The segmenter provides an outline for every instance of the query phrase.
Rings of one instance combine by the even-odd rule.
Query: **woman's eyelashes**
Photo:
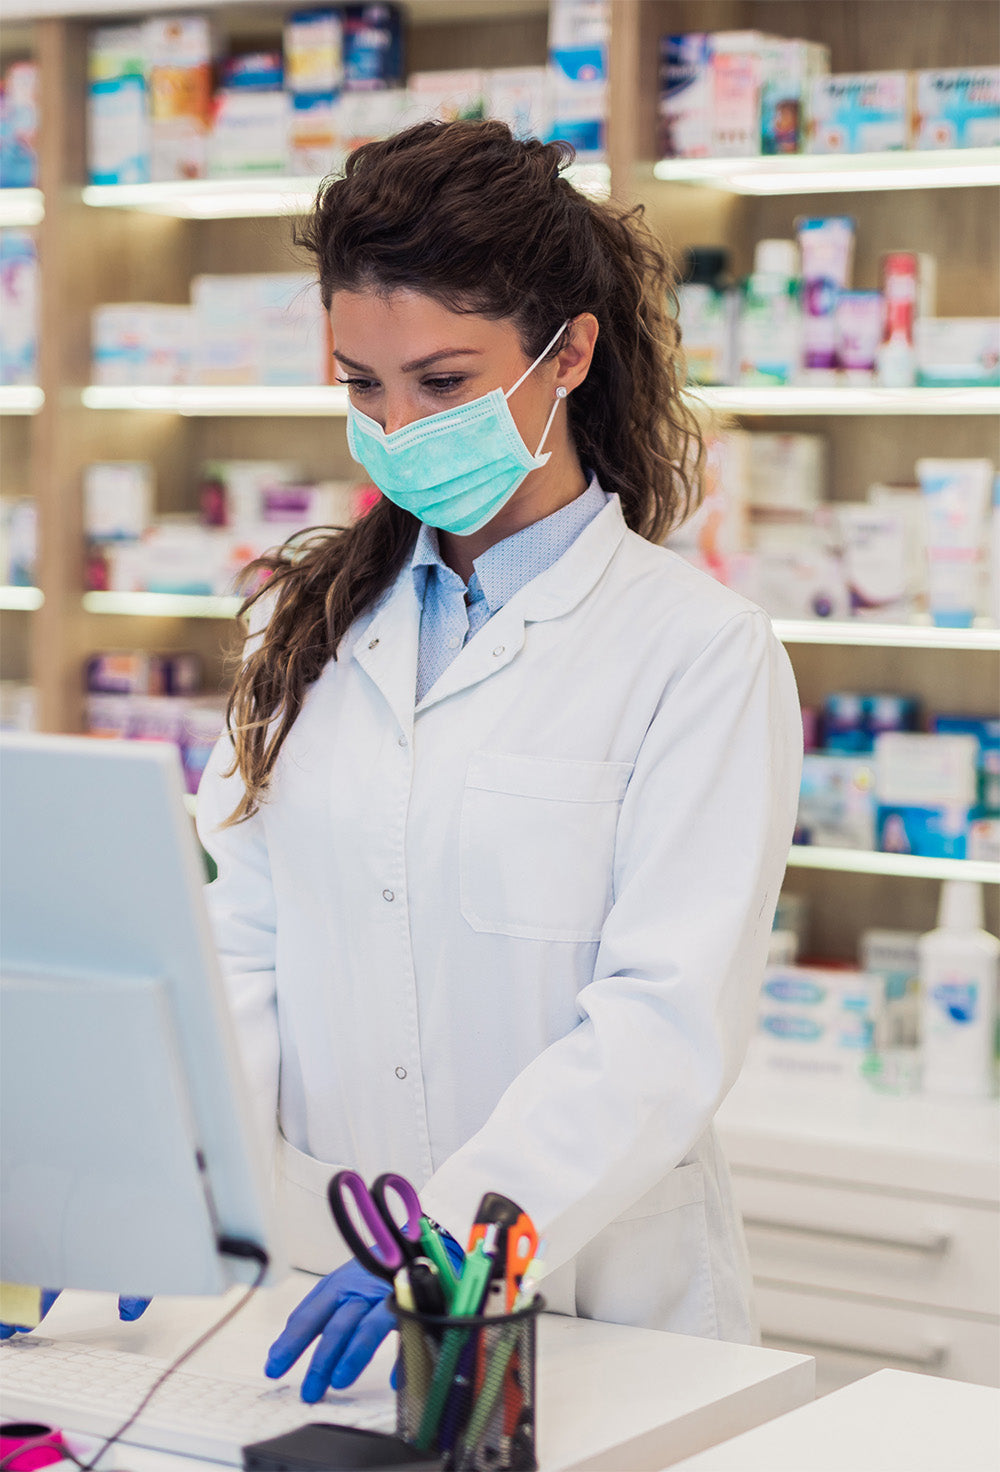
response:
[[[437,396],[446,396],[460,390],[467,381],[467,375],[440,375],[421,381],[421,388]],[[355,377],[337,377],[335,381],[342,386],[346,386],[354,397],[373,393],[381,388],[379,382],[371,379]]]

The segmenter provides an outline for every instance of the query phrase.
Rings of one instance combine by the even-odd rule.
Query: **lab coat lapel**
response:
[[[516,593],[504,607],[485,624],[436,681],[418,708],[419,712],[491,676],[511,663],[525,644],[525,624],[553,619],[571,611],[594,588],[624,537],[626,528],[618,496],[614,496],[557,562]]]
[[[390,707],[404,733],[412,737],[420,616],[411,569],[408,564],[402,570],[395,584],[377,607],[367,622],[363,620],[354,637],[351,655],[377,687]]]

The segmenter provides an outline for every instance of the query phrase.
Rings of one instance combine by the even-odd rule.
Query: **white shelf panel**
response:
[[[347,411],[347,389],[337,385],[265,387],[256,385],[210,386],[185,385],[181,386],[112,387],[91,386],[81,391],[84,407],[105,410],[138,410],[171,413],[189,416],[345,416]]]
[[[768,157],[660,160],[652,166],[655,179],[749,195],[773,195],[1000,186],[1000,148],[971,148],[935,151],[907,151],[846,155],[805,154]]]
[[[0,414],[19,415],[29,415],[37,413],[44,404],[44,393],[38,386],[0,385]]]
[[[41,190],[29,187],[0,189],[0,227],[28,227],[36,225],[44,218],[44,200]]]
[[[125,593],[119,592],[88,592],[83,595],[83,606],[86,612],[129,616],[222,619],[234,619],[244,599],[237,596],[217,596],[144,592]]]
[[[737,415],[786,417],[809,415],[838,416],[980,416],[1000,413],[1000,387],[962,388],[914,388],[896,389],[858,385],[835,385],[697,387],[687,390],[688,397],[696,404],[699,400],[714,410]]]
[[[802,643],[827,645],[962,650],[1000,651],[1000,627],[962,629],[943,628],[920,624],[905,625],[869,623],[862,620],[841,621],[773,619],[772,623],[776,635],[786,644]]]
[[[6,585],[0,585],[0,610],[7,611],[34,611],[41,607],[44,601],[44,595],[40,589],[33,587]]]
[[[89,207],[123,209],[184,219],[238,218],[301,215],[310,212],[323,176],[266,176],[120,185],[89,185],[82,190],[82,202]],[[575,164],[566,169],[566,176],[584,193],[603,198],[610,194],[610,168],[605,164]],[[338,172],[344,160],[334,157],[329,172]]]
[[[547,14],[548,0],[404,0],[404,8],[411,20],[419,24],[474,20]],[[130,9],[149,9],[149,7],[129,7],[120,0],[7,0],[4,9],[4,21],[27,20],[50,16],[87,16],[111,14],[118,16]],[[156,12],[191,9],[190,0],[157,0]],[[204,11],[230,8],[231,0],[202,0],[197,9]],[[245,8],[251,11],[263,5],[273,8],[273,0],[250,0]]]
[[[1000,863],[981,861],[930,858],[920,856],[803,845],[794,845],[789,852],[788,866],[829,871],[910,878],[947,879],[964,879],[987,884],[1000,884]]]

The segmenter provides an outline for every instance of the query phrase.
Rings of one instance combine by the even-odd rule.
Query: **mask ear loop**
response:
[[[555,399],[534,456],[537,460],[541,452],[560,404],[567,397],[567,389],[563,386],[559,386],[555,391]]]
[[[566,319],[550,340],[542,351],[509,390],[505,394],[504,396],[507,400],[543,360],[569,325],[571,319]]]

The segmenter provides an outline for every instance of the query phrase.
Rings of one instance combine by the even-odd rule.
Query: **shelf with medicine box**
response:
[[[0,227],[28,227],[38,224],[44,216],[44,201],[41,191],[32,187],[0,188]]]
[[[655,180],[757,196],[883,191],[1000,187],[1000,147],[987,147],[926,151],[899,151],[845,155],[800,154],[738,158],[673,158],[656,161],[651,171]]]
[[[790,867],[834,872],[915,879],[929,879],[936,880],[961,879],[992,885],[1000,885],[1000,863],[963,859],[952,859],[823,846],[795,845],[790,850],[788,862]]]
[[[34,611],[41,607],[44,601],[44,595],[40,589],[32,586],[4,585],[0,587],[0,611]]]
[[[0,415],[34,415],[40,412],[44,404],[44,391],[36,385],[0,385]]]

